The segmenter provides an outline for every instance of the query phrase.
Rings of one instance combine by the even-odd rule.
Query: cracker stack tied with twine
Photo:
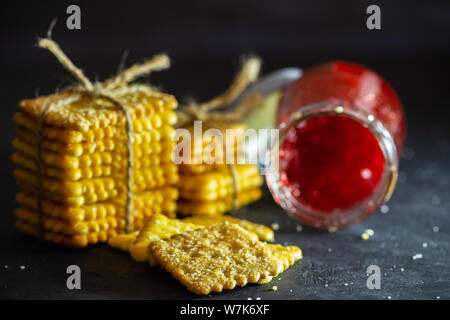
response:
[[[174,217],[176,209],[178,174],[177,166],[172,163],[172,152],[174,144],[172,137],[177,117],[174,110],[177,106],[177,100],[172,96],[160,92],[146,84],[130,84],[134,79],[151,72],[168,68],[170,63],[167,56],[160,55],[122,71],[115,76],[103,82],[92,83],[71,61],[53,40],[49,38],[39,40],[38,45],[52,52],[63,66],[78,80],[79,84],[65,89],[59,93],[30,100],[24,100],[19,103],[19,112],[13,117],[18,127],[14,147],[13,161],[19,167],[13,172],[22,191],[15,197],[20,207],[15,212],[17,218],[16,227],[20,230],[46,240],[72,247],[80,247],[106,240],[113,235],[140,229],[148,218],[157,212]]]
[[[188,129],[192,138],[190,161],[179,165],[180,179],[179,185],[180,198],[178,202],[178,211],[184,215],[200,215],[213,216],[237,209],[259,199],[261,195],[260,187],[263,182],[258,166],[254,164],[237,164],[245,157],[244,148],[246,124],[241,120],[262,104],[263,97],[256,93],[247,95],[232,109],[226,108],[231,104],[236,102],[247,87],[258,78],[261,64],[261,60],[255,56],[244,60],[241,69],[230,86],[224,93],[209,101],[201,104],[193,102],[179,110],[177,127]],[[194,123],[201,120],[203,133],[209,129],[217,129],[225,140],[219,141],[213,137],[203,134],[202,141],[194,134]],[[230,139],[226,138],[227,129],[233,129],[235,135]],[[233,163],[227,163],[226,159],[232,159]]]

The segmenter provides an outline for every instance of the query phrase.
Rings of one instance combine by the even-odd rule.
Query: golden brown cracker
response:
[[[116,235],[118,230],[110,229],[108,230],[101,230],[98,232],[80,235],[70,236],[58,232],[44,231],[42,235],[42,238],[47,241],[52,242],[56,244],[63,245],[72,248],[80,248],[85,247],[88,245],[95,244],[99,242],[106,242],[108,238]],[[21,220],[16,220],[15,225],[16,229],[20,231],[36,237],[40,236],[39,228],[37,225]]]
[[[162,215],[154,215],[149,220],[139,234],[135,242],[130,247],[130,254],[133,259],[138,262],[149,261],[150,265],[155,266],[157,264],[149,248],[150,243],[156,240],[167,239],[173,235],[188,231],[197,229],[203,227],[175,219],[170,219]]]
[[[180,214],[185,215],[194,215],[213,216],[220,215],[232,210],[233,208],[234,196],[228,196],[226,198],[214,201],[201,201],[180,199],[177,204],[178,204],[177,208]],[[257,200],[261,198],[262,192],[259,188],[247,189],[249,190],[242,191],[237,194],[237,200],[234,209],[239,209],[239,208]]]
[[[256,224],[246,220],[233,217],[225,215],[207,216],[201,216],[196,215],[183,219],[182,221],[204,226],[210,226],[221,223],[226,221],[237,224],[245,229],[250,232],[257,234],[259,240],[264,241],[273,241],[274,237],[274,233],[272,229],[264,225]]]
[[[220,292],[224,289],[232,289],[236,286],[244,286],[248,283],[257,283],[263,279],[275,276],[282,270],[282,263],[272,255],[271,251],[261,242],[255,236],[236,224],[225,222],[221,224],[176,235],[166,240],[153,241],[150,246],[152,252],[158,262],[162,266],[191,291],[195,293],[204,295],[213,292]]]
[[[116,249],[119,249],[123,251],[128,252],[130,247],[135,241],[137,237],[138,233],[138,231],[137,231],[125,234],[120,234],[112,237],[108,240],[108,244],[112,247]]]
[[[275,258],[281,262],[282,266],[282,271],[278,274],[276,276],[283,272],[291,266],[297,261],[302,258],[302,252],[300,248],[295,246],[284,246],[280,244],[265,244],[269,249]],[[264,284],[270,282],[272,278],[267,278],[257,282],[260,284]]]

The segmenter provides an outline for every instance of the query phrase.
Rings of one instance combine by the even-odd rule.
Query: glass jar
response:
[[[395,187],[398,171],[398,156],[403,149],[406,132],[405,116],[401,103],[393,89],[376,73],[357,64],[337,61],[324,64],[306,70],[303,76],[283,89],[277,112],[277,120],[280,140],[271,147],[269,172],[266,176],[267,183],[276,202],[282,206],[289,214],[305,224],[324,229],[336,230],[361,221],[376,211],[378,207],[389,199]]]

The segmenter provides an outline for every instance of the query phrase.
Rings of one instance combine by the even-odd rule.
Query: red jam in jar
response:
[[[332,229],[341,228],[360,221],[376,211],[379,205],[388,200],[395,186],[398,169],[398,161],[397,156],[403,148],[405,137],[405,118],[401,103],[392,88],[377,73],[356,64],[343,62],[332,62],[317,66],[305,71],[303,76],[283,89],[278,109],[278,122],[280,130],[280,143],[272,147],[272,164],[267,180],[275,200],[293,216],[304,223],[321,228]]]

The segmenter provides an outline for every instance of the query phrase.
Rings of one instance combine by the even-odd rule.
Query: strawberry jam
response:
[[[382,176],[384,165],[384,156],[373,134],[359,123],[354,120],[340,116],[331,115],[327,116],[320,116],[307,120],[297,127],[289,131],[280,151],[280,165],[285,174],[293,195],[313,207],[325,212],[332,212],[336,209],[346,209],[361,200],[369,196],[378,185]]]
[[[268,181],[275,199],[292,214],[303,222],[321,227],[342,227],[358,221],[374,212],[389,196],[395,185],[397,154],[402,150],[405,138],[405,120],[402,106],[393,89],[375,72],[353,63],[331,62],[306,70],[303,76],[286,87],[283,91],[278,110],[278,123],[288,128],[279,148],[279,169],[278,182],[284,192],[276,191],[272,181]],[[329,216],[325,220],[315,221],[316,216]],[[323,106],[315,109],[316,104],[323,104]],[[296,200],[295,205],[286,201]]]

